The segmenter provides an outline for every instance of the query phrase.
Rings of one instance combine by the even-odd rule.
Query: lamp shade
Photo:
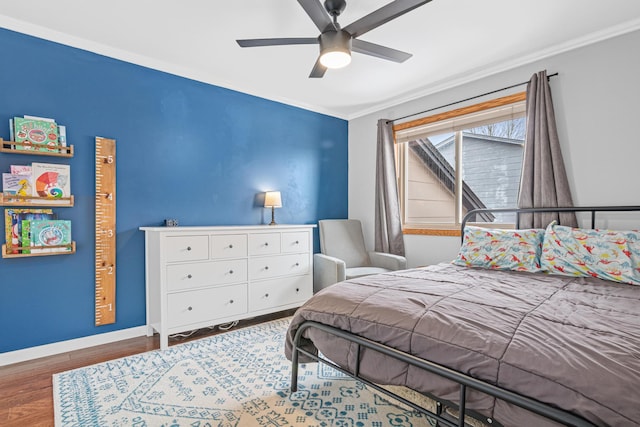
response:
[[[270,191],[265,193],[265,199],[264,206],[267,207],[278,208],[282,207],[281,197],[281,193],[278,191]]]

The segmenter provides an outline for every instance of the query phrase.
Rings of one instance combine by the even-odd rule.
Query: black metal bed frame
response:
[[[534,213],[566,213],[591,212],[591,229],[595,228],[596,212],[621,212],[640,211],[640,206],[603,206],[601,207],[565,207],[543,208],[498,208],[492,209],[490,208],[476,209],[469,211],[463,218],[461,224],[461,237],[464,238],[464,229],[467,223],[471,222],[471,218],[483,213],[516,213],[516,219],[515,228],[520,228],[520,220],[521,214]]]
[[[299,353],[303,354],[312,360],[328,365],[350,377],[358,380],[370,387],[401,402],[426,416],[436,420],[437,425],[464,427],[467,416],[492,425],[500,424],[491,418],[482,417],[466,408],[467,389],[473,389],[568,426],[583,427],[594,427],[594,424],[576,415],[511,391],[499,387],[446,367],[412,355],[388,346],[331,326],[307,320],[299,326],[293,341],[291,391],[297,391],[298,383]],[[460,384],[459,405],[434,399],[436,403],[436,412],[429,410],[360,376],[361,348],[370,349]],[[300,343],[304,333],[309,328],[317,329],[356,344],[356,365],[353,373],[328,360],[301,348]],[[463,219],[461,226],[463,238],[465,224],[478,213],[495,212],[516,212],[516,229],[520,226],[520,213],[591,212],[591,228],[595,228],[596,212],[617,212],[640,211],[640,206],[603,206],[605,207],[539,208],[523,208],[479,209],[468,212]],[[445,404],[458,412],[457,423],[451,420],[444,411]]]

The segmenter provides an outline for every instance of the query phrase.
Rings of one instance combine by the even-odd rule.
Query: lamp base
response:
[[[276,221],[275,223],[274,215],[275,209],[272,205],[272,211],[270,226],[277,225]]]

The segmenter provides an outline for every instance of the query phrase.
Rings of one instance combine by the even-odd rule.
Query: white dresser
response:
[[[161,350],[168,348],[168,336],[172,334],[298,307],[313,294],[313,225],[153,227],[140,227],[145,232],[146,302],[147,336],[151,336],[155,331],[159,333]]]

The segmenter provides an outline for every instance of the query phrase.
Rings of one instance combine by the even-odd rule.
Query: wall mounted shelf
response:
[[[12,247],[5,244],[2,245],[2,258],[12,258],[31,257],[40,256],[63,255],[68,255],[76,253],[76,243],[74,241],[67,245],[47,246],[16,247]],[[57,248],[69,248],[65,251],[55,252],[39,252],[33,253],[30,251],[41,249],[54,249]],[[28,251],[30,253],[22,253]]]
[[[0,152],[7,153],[46,156],[66,157],[69,158],[74,156],[74,149],[73,145],[56,147],[56,151],[38,151],[33,149],[34,146],[30,144],[25,144],[12,141],[6,141],[0,138]],[[28,149],[19,149],[16,147],[28,147]]]
[[[74,199],[73,195],[69,197],[57,198],[48,198],[36,196],[22,196],[0,193],[0,206],[9,206],[32,207],[74,207]]]

